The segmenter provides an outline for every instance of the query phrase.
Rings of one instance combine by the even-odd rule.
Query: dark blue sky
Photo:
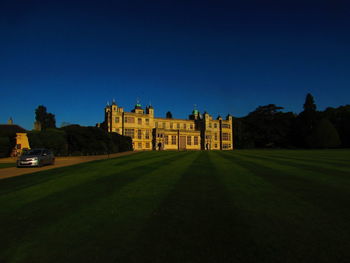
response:
[[[20,125],[28,129],[33,127],[35,107],[42,104],[55,114],[58,127],[63,122],[91,125],[103,121],[106,102],[116,98],[117,104],[129,111],[139,97],[143,106],[151,102],[155,108],[156,116],[163,117],[169,109],[175,118],[186,118],[196,103],[201,112],[206,111],[215,116],[230,114],[240,117],[246,115],[260,105],[272,103],[285,107],[285,111],[301,112],[306,93],[310,92],[314,95],[318,109],[322,110],[329,106],[338,106],[350,103],[350,8],[349,1],[299,1],[178,1],[101,1],[58,1],[2,0],[0,11],[0,123],[5,123],[10,116]]]

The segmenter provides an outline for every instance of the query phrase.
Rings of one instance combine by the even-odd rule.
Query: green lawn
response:
[[[145,152],[108,160],[99,161],[1,180],[0,185],[0,262],[163,262],[344,262],[350,258],[350,150],[321,150],[317,151],[281,150],[244,150],[228,152]]]
[[[3,168],[15,167],[16,165],[16,163],[0,163],[0,169]]]

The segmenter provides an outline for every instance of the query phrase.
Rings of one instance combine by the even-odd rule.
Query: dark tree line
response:
[[[77,125],[70,125],[59,129],[47,129],[43,131],[32,131],[28,133],[28,136],[31,148],[40,148],[42,147],[52,149],[57,156],[73,155],[89,155],[108,154],[132,150],[132,145],[131,138],[114,133],[109,133],[98,127],[84,127]]]
[[[260,106],[254,111],[242,118],[234,118],[234,128],[235,144],[236,148],[323,148],[350,147],[350,142],[349,138],[350,132],[350,105],[343,106],[336,108],[328,108],[324,111],[318,111],[312,95],[307,94],[303,107],[303,111],[298,115],[291,112],[282,112],[283,108],[272,104],[264,106]]]

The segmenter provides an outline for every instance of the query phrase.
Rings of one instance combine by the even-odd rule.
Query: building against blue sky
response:
[[[213,115],[223,115],[244,116],[260,105],[272,103],[285,107],[286,111],[301,112],[306,93],[313,93],[319,109],[349,104],[350,87],[350,5],[348,1],[203,1],[46,1],[4,0],[0,12],[0,123],[6,123],[10,116],[15,122],[30,130],[33,126],[35,108],[39,105],[45,105],[49,111],[55,114],[58,127],[63,122],[92,125],[103,120],[104,114],[103,110],[108,100],[116,99],[117,104],[131,111],[138,97],[144,107],[150,103],[156,108],[155,115],[161,117],[170,110],[175,118],[185,118],[192,112],[194,103],[202,113],[206,111]]]

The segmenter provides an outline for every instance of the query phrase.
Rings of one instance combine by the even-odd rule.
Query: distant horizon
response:
[[[38,106],[42,105],[46,107],[48,112],[54,114],[56,119],[56,128],[60,128],[64,125],[72,125],[89,126],[93,126],[104,121],[103,111],[107,104],[107,102],[101,111],[102,113],[101,115],[102,117],[100,121],[96,121],[92,124],[74,123],[69,122],[64,120],[60,122],[57,121],[57,117],[55,112],[50,111],[50,109],[47,105],[43,104],[38,105]],[[243,116],[235,116],[230,113],[222,114],[213,114],[210,112],[204,110],[202,111],[196,107],[201,115],[206,112],[214,118],[216,119],[219,115],[224,119],[229,114],[236,118],[241,118],[246,116],[260,106],[265,106],[269,104],[261,104],[256,107]],[[155,110],[155,118],[166,118],[166,112],[170,111],[172,113],[173,119],[182,119],[186,120],[192,112],[194,108],[184,117],[179,117],[173,113],[175,112],[170,109],[166,111],[161,115],[157,115],[157,107],[152,104],[151,105]],[[12,116],[8,117],[5,121],[1,121],[0,124],[7,124],[9,119],[12,118],[13,124],[18,125],[28,130],[34,130],[35,114],[35,110],[37,107],[33,110],[33,120],[30,128],[21,124],[15,121],[17,120]],[[273,104],[284,108],[279,111],[284,112],[291,112],[295,114],[298,114],[303,111],[303,102],[300,107],[301,108],[299,112],[291,111],[286,110],[282,105],[274,103],[268,103]],[[317,111],[323,111],[330,107],[334,108],[338,108],[338,107],[350,105],[350,104],[339,105],[335,106],[326,106],[322,109],[319,108],[316,100]],[[117,106],[123,108],[127,112],[131,112],[134,108],[136,101],[134,106],[130,105],[130,109],[116,102]],[[141,102],[142,109],[146,109],[149,104],[143,105]],[[111,105],[111,100],[109,104]]]

